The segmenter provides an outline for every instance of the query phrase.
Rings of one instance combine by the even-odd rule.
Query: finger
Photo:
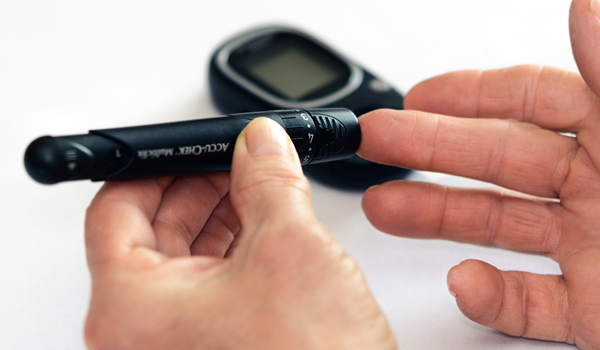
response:
[[[468,260],[450,270],[447,280],[450,293],[455,296],[458,307],[465,316],[472,320],[485,326],[491,327],[510,335],[515,336],[562,342],[574,343],[574,338],[572,332],[568,297],[565,282],[562,276],[538,275],[524,272],[510,271],[501,271],[490,265],[480,261]]]
[[[600,50],[600,3],[596,0],[574,0],[571,5],[570,16],[570,36],[575,60],[582,75],[590,89],[598,96],[600,96],[600,59],[597,54]],[[590,107],[589,116],[586,121],[585,129],[578,134],[578,139],[581,144],[593,162],[596,169],[600,169],[600,152],[596,151],[600,148],[600,139],[598,136],[600,133],[600,103],[596,98],[596,103]]]
[[[212,214],[191,246],[190,249],[191,254],[196,255],[213,256],[223,258],[229,250],[235,238],[239,231],[240,226],[230,203],[229,196],[225,196],[214,210]]]
[[[312,239],[310,231],[318,235],[324,233],[314,228],[320,227],[312,210],[310,188],[307,180],[303,174],[297,154],[291,141],[283,129],[277,123],[265,118],[252,121],[240,135],[236,143],[232,167],[230,198],[241,224],[244,236],[233,258],[254,260],[259,250],[265,255],[269,255],[291,261],[291,256],[282,252],[288,247],[293,247],[294,254],[303,249],[298,249],[299,241]]]
[[[362,157],[375,162],[419,170],[427,170],[452,174],[494,183],[504,187],[542,197],[557,197],[568,173],[570,163],[578,147],[577,140],[529,124],[497,119],[469,119],[450,117],[413,111],[376,110],[359,118],[363,138],[357,153]]]
[[[486,71],[474,70],[453,72],[429,79],[413,87],[406,96],[404,104],[406,108],[447,115],[470,118],[486,118],[515,119],[519,121],[535,124],[543,128],[567,132],[579,132],[596,100],[596,96],[590,91],[579,74],[556,68],[528,65]]]
[[[232,168],[231,198],[246,232],[251,231],[267,222],[289,216],[294,210],[291,206],[309,207],[310,193],[307,181],[303,174],[296,154],[289,138],[279,126],[272,121],[262,118],[252,122],[241,134],[236,145]],[[301,215],[306,213],[302,210]]]
[[[92,272],[96,266],[114,261],[128,254],[136,247],[142,247],[156,249],[156,240],[151,224],[161,201],[163,192],[172,182],[173,178],[160,178],[137,181],[113,182],[105,183],[92,202],[86,213],[85,233],[88,263]],[[149,258],[157,258],[156,255]]]
[[[561,233],[560,218],[563,210],[558,203],[538,201],[506,195],[506,191],[494,190],[450,188],[433,184],[396,181],[371,188],[365,192],[362,205],[368,219],[377,229],[390,234],[406,237],[453,240],[483,245],[490,245],[515,250],[543,253],[555,258],[558,251]]]
[[[569,22],[571,42],[575,60],[582,75],[587,84],[596,95],[600,95],[600,59],[597,54],[600,49],[600,3],[596,0],[574,0],[571,5]]]
[[[222,173],[202,176],[177,178],[164,193],[160,206],[156,214],[153,224],[157,241],[157,250],[169,256],[183,256],[190,255],[190,247],[221,201],[228,191],[229,185],[229,174]]]

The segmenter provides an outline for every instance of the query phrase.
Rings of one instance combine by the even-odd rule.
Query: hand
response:
[[[406,95],[405,108],[423,111],[375,111],[360,118],[363,139],[359,152],[362,157],[377,162],[415,169],[443,172],[491,182],[511,190],[471,190],[448,188],[425,183],[392,182],[368,190],[364,196],[363,207],[370,221],[380,230],[399,236],[422,238],[440,238],[544,254],[560,263],[563,276],[545,276],[516,271],[501,271],[481,261],[468,260],[451,269],[448,275],[448,286],[462,312],[472,320],[511,335],[572,343],[583,349],[600,349],[600,103],[598,99],[600,95],[600,2],[587,0],[574,0],[571,7],[570,26],[574,54],[582,75],[557,69],[537,66],[522,66],[490,71],[463,71],[440,76],[417,85]],[[576,133],[576,139],[557,132]]]
[[[230,182],[229,173],[185,178],[166,178],[105,184],[87,211],[86,234],[88,262],[92,278],[92,296],[85,331],[86,342],[91,350],[150,349],[395,349],[395,341],[358,268],[316,219],[311,208],[310,189],[290,140],[282,129],[272,121],[262,118],[252,122],[240,136],[236,144]]]

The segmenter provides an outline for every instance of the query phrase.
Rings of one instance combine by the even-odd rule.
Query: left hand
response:
[[[408,168],[441,172],[487,181],[512,190],[469,190],[443,187],[424,183],[392,182],[367,190],[362,206],[370,221],[381,230],[398,236],[448,239],[542,254],[558,261],[563,276],[540,275],[518,271],[501,271],[481,261],[469,260],[453,268],[448,275],[449,288],[462,312],[474,321],[512,335],[577,344],[582,349],[600,349],[600,99],[600,22],[590,3],[600,12],[600,3],[596,0],[574,0],[571,9],[571,34],[573,49],[581,74],[541,66],[521,66],[498,70],[455,72],[428,80],[416,86],[406,95],[405,108],[423,111],[374,111],[360,118],[363,139],[358,154],[369,160]],[[576,138],[562,135],[558,132],[576,133]]]

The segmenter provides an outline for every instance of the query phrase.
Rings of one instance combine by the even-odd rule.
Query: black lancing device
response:
[[[55,137],[45,136],[34,140],[27,148],[24,158],[25,169],[33,179],[46,185],[66,181],[89,179],[96,181],[137,179],[164,176],[175,176],[230,171],[235,142],[239,134],[254,118],[265,117],[274,120],[285,129],[294,144],[302,165],[342,159],[353,156],[360,145],[360,129],[357,118],[349,109],[307,109],[277,110],[237,114],[205,119],[113,129],[93,130],[86,134]]]

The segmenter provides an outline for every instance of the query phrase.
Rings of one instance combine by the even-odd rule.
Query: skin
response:
[[[316,219],[312,210],[309,184],[303,174],[293,145],[281,127],[271,120],[261,118],[251,122],[237,140],[231,173],[184,178],[164,178],[139,181],[106,183],[94,199],[87,212],[86,235],[88,262],[92,278],[92,296],[85,328],[86,343],[91,350],[156,349],[351,349],[359,348],[396,349],[395,341],[357,266]]]
[[[502,186],[505,190],[467,190],[420,183],[393,182],[369,189],[364,196],[363,207],[372,224],[383,231],[397,236],[454,240],[546,255],[560,264],[562,276],[539,275],[517,271],[501,271],[481,261],[468,260],[451,269],[448,275],[448,286],[461,311],[472,320],[511,335],[576,344],[580,349],[600,349],[600,100],[600,58],[596,53],[600,47],[600,5],[594,0],[574,0],[571,7],[570,28],[573,51],[582,75],[553,68],[534,66],[521,66],[489,71],[460,71],[433,78],[414,87],[406,96],[405,111],[380,110],[361,117],[361,127],[364,137],[359,153],[362,157],[382,163],[423,170],[442,172],[490,182]],[[557,133],[575,133],[576,138]]]
[[[552,68],[527,65],[492,71],[462,71],[433,78],[414,87],[405,98],[406,111],[379,110],[360,118],[363,140],[358,154],[365,158],[387,164],[465,176],[498,184],[507,190],[468,190],[399,181],[373,187],[364,194],[363,207],[371,223],[384,232],[404,237],[448,239],[548,255],[560,264],[562,276],[545,276],[516,271],[501,271],[482,261],[467,260],[449,271],[448,286],[462,312],[470,319],[511,335],[571,343],[582,349],[600,349],[600,101],[600,55],[600,24],[597,0],[573,0],[570,17],[571,41],[581,75]],[[317,221],[311,208],[310,191],[291,143],[280,127],[267,119],[254,120],[237,141],[231,173],[182,178],[165,178],[105,184],[89,207],[86,220],[86,248],[92,280],[92,295],[85,330],[87,346],[92,350],[149,349],[396,349],[395,341],[356,264]],[[576,133],[576,139],[557,132]]]

